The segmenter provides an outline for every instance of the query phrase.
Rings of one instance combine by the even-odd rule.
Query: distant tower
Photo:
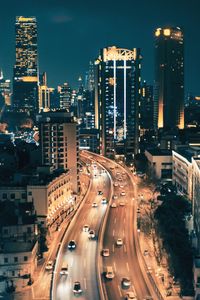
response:
[[[102,49],[98,58],[95,63],[96,65],[95,92],[95,127],[100,130],[100,150],[101,154],[110,157],[124,156],[125,158],[132,159],[134,154],[139,153],[139,110],[141,94],[140,83],[141,79],[140,75],[141,69],[141,60],[140,49],[135,48],[132,50],[118,48],[114,46]]]
[[[12,103],[13,109],[17,111],[30,112],[30,113],[38,111],[38,64],[37,41],[37,23],[35,17],[21,17],[16,17],[15,29],[16,39],[16,59],[14,68],[13,89],[13,101]]]
[[[71,88],[67,82],[62,85],[58,87],[58,89],[60,96],[60,107],[61,109],[65,109],[68,113],[70,111],[71,107],[72,96],[72,92]]]
[[[157,128],[172,128],[177,127],[181,129],[184,128],[184,53],[183,34],[182,30],[178,27],[172,27],[170,28],[158,28],[155,32],[155,72],[154,109],[154,126]]]

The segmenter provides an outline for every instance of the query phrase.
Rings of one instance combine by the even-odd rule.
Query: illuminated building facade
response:
[[[155,128],[173,128],[177,127],[180,129],[184,129],[184,53],[183,34],[182,30],[178,27],[173,27],[171,28],[158,28],[155,32],[155,79],[154,102],[154,124]]]
[[[52,96],[54,93],[54,88],[49,88],[47,85],[47,78],[46,73],[43,73],[41,77],[39,88],[39,111],[49,111],[51,107],[51,100]]]
[[[7,106],[11,105],[11,81],[7,79],[8,80],[5,80],[3,74],[2,69],[0,72],[0,107],[3,107],[5,105],[9,105]]]
[[[141,85],[141,123],[140,121],[141,127],[142,129],[147,130],[153,129],[153,87],[152,85],[148,85],[146,81],[143,81]]]
[[[125,158],[132,159],[133,155],[139,152],[139,120],[140,116],[139,112],[140,98],[140,83],[141,79],[140,75],[141,67],[141,60],[140,49],[135,48],[132,50],[118,48],[114,46],[102,49],[98,58],[95,63],[96,64],[95,79],[95,126],[100,132],[100,153],[110,158],[121,156]]]
[[[65,109],[68,113],[70,110],[71,106],[72,92],[71,88],[67,82],[62,85],[58,87],[58,91],[60,96],[60,107],[61,109]]]
[[[14,68],[13,89],[13,100],[12,105],[14,110],[18,111],[29,112],[36,112],[38,109],[38,65],[37,42],[37,22],[35,17],[21,17],[16,17],[15,31],[16,37],[16,59]]]

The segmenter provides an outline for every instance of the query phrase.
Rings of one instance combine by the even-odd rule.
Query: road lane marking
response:
[[[84,259],[84,269],[86,266],[86,259]]]
[[[71,276],[69,282],[70,280],[69,284],[71,290],[72,287],[72,279]]]
[[[114,224],[116,224],[116,217],[114,220]]]
[[[123,230],[123,237],[125,237],[125,230]]]
[[[118,284],[118,288],[120,296],[121,298],[122,296],[122,294],[120,286]]]
[[[124,217],[124,222],[125,224],[126,220]]]
[[[71,258],[71,268],[73,266],[74,258]]]
[[[113,265],[114,263],[114,270],[116,273],[117,269],[116,271],[116,265],[114,261]]]
[[[124,252],[127,253],[126,245],[124,245]]]
[[[128,262],[126,264],[128,272],[130,271],[129,265]]]
[[[88,247],[88,243],[86,243],[85,249],[89,248]]]
[[[112,247],[112,251],[114,254],[115,249],[115,245],[113,243]]]
[[[113,232],[113,236],[114,238],[115,231],[114,229]]]
[[[86,280],[86,278],[84,278],[84,285],[85,289],[87,289]]]

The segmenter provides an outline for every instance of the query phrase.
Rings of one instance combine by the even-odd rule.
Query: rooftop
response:
[[[33,248],[34,247],[36,242],[26,242],[28,243],[22,242],[11,242],[9,241],[2,244],[4,245],[1,245],[0,252],[1,253],[6,253],[4,254],[12,253],[29,252],[31,252]]]
[[[171,150],[163,149],[154,148],[152,149],[148,149],[145,151],[149,152],[152,156],[170,156],[172,155],[172,151]]]

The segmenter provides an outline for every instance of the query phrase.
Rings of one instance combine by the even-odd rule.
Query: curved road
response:
[[[97,243],[97,239],[93,240],[88,240],[88,233],[83,231],[83,226],[86,224],[98,234],[102,219],[107,208],[107,204],[102,204],[101,201],[102,197],[109,197],[110,185],[110,180],[107,172],[101,173],[102,169],[98,166],[91,165],[92,173],[93,173],[91,190],[85,202],[75,216],[68,229],[65,237],[61,246],[61,250],[57,259],[55,270],[53,288],[53,300],[63,300],[74,299],[75,297],[72,290],[75,281],[80,281],[83,292],[79,297],[79,299],[93,299],[97,300],[100,299],[98,289],[96,263]],[[63,262],[67,262],[69,267],[69,274],[61,276],[59,273]],[[77,248],[70,252],[67,248],[69,240],[75,240],[77,244]],[[98,190],[104,191],[103,195],[97,195]],[[98,207],[92,207],[93,202],[98,202]]]

